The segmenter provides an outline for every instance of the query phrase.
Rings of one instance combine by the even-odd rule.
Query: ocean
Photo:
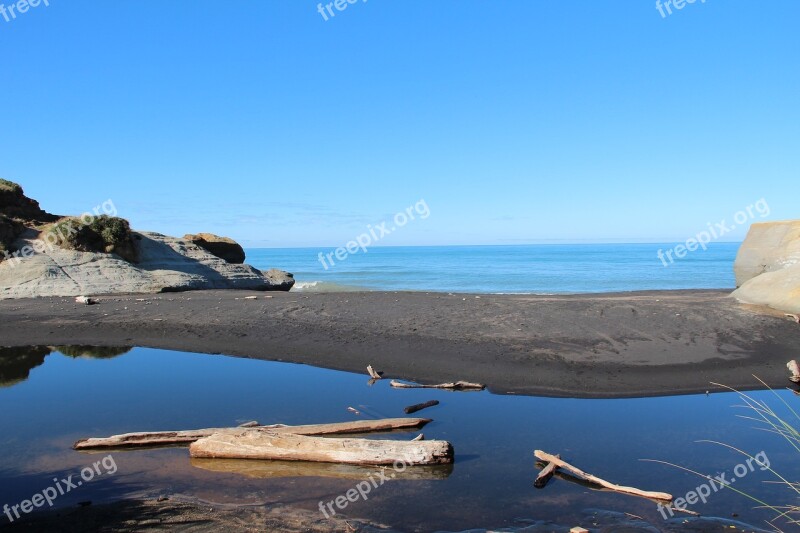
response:
[[[712,243],[706,251],[699,249],[665,266],[657,254],[659,250],[667,251],[675,247],[675,243],[649,244],[565,244],[481,246],[374,247],[365,253],[360,250],[326,269],[319,260],[319,252],[330,253],[331,249],[301,248],[247,249],[247,262],[261,269],[277,268],[294,273],[297,291],[429,291],[483,293],[545,294],[684,289],[733,289],[735,285],[733,265],[740,243]]]

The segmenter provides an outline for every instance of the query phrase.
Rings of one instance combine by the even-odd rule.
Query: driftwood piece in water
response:
[[[271,461],[263,460],[190,458],[191,466],[208,471],[235,474],[251,478],[264,479],[295,477],[317,477],[356,480],[366,480],[371,474],[375,480],[380,480],[380,473],[385,473],[386,478],[392,480],[440,480],[448,478],[453,472],[453,464],[433,465],[422,465],[412,468],[405,468],[402,472],[386,466],[380,467],[330,463],[305,462],[301,461]]]
[[[544,488],[549,480],[550,480],[558,467],[555,463],[548,462],[543,468],[533,483],[536,488]],[[560,454],[555,456],[560,459]]]
[[[789,380],[795,383],[800,383],[800,366],[796,360],[791,360],[786,365],[792,374]]]
[[[72,447],[77,450],[86,450],[110,448],[147,447],[157,447],[187,445],[199,439],[219,433],[230,433],[239,431],[243,428],[211,428],[181,431],[145,432],[123,434],[102,438],[90,438],[77,441]],[[431,419],[411,418],[392,418],[376,420],[362,420],[339,423],[290,426],[279,424],[268,426],[259,426],[250,429],[269,429],[274,431],[318,436],[331,435],[356,434],[420,428],[429,423]]]
[[[481,390],[485,389],[485,385],[476,383],[472,383],[464,381],[451,382],[433,385],[425,385],[414,383],[405,383],[395,380],[391,380],[390,385],[395,388],[429,388],[436,389],[459,390]]]
[[[411,414],[419,411],[426,408],[434,406],[439,405],[439,401],[435,400],[431,400],[426,402],[409,406],[403,409],[406,414]]]
[[[534,454],[539,460],[554,464],[559,467],[570,471],[582,477],[587,480],[614,491],[626,494],[667,502],[673,501],[673,495],[664,492],[644,491],[636,488],[614,484],[585,472],[578,468],[560,459],[558,456],[550,454],[540,450],[535,450]]]
[[[374,380],[378,380],[382,379],[382,377],[381,373],[375,371],[373,367],[370,365],[367,366],[367,371],[370,377]]]
[[[420,433],[419,435],[412,439],[412,441],[421,441],[425,440],[425,438],[424,434]]]
[[[300,435],[259,429],[247,429],[232,433],[220,433],[198,440],[190,445],[190,457],[206,458],[247,459],[261,459],[291,461],[304,461],[361,465],[392,465],[399,463],[409,465],[427,465],[453,463],[454,452],[452,445],[446,441],[406,441],[376,440],[353,438],[339,438],[333,439]]]

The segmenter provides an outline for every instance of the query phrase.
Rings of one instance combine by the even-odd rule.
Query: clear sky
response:
[[[172,234],[205,231],[232,236],[248,246],[337,246],[423,198],[432,213],[385,238],[380,244],[503,244],[552,241],[682,241],[764,198],[772,210],[768,219],[797,218],[800,198],[800,1],[788,0],[698,0],[662,17],[652,1],[489,0],[357,1],[325,20],[312,0],[137,1],[51,0],[7,20],[0,16],[0,82],[0,177],[17,181],[48,210],[68,215],[87,211],[109,198],[136,228]],[[741,239],[742,228],[725,237]]]

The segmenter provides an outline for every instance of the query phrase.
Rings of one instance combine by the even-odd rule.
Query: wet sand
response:
[[[777,388],[788,385],[785,362],[800,355],[800,326],[778,313],[739,304],[724,291],[663,291],[552,296],[382,292],[346,293],[264,293],[240,291],[202,291],[185,293],[98,297],[99,305],[75,305],[73,297],[0,301],[0,346],[69,344],[111,346],[128,345],[286,361],[363,373],[368,363],[391,377],[430,383],[460,380],[484,382],[492,392],[574,397],[626,397],[694,393],[717,389],[710,381],[748,390],[757,386],[753,373]]]

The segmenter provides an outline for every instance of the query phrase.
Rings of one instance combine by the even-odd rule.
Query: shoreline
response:
[[[800,352],[800,328],[777,312],[738,303],[723,290],[694,290],[556,295],[509,295],[396,292],[327,293],[222,291],[100,296],[96,306],[79,305],[71,298],[0,300],[0,346],[55,345],[136,346],[298,363],[364,374],[368,363],[385,372],[385,377],[428,383],[462,380],[485,383],[492,393],[588,398],[619,398],[701,393],[722,388],[710,386],[712,381],[745,390],[759,388],[753,373],[775,388],[789,385],[785,364]]]

